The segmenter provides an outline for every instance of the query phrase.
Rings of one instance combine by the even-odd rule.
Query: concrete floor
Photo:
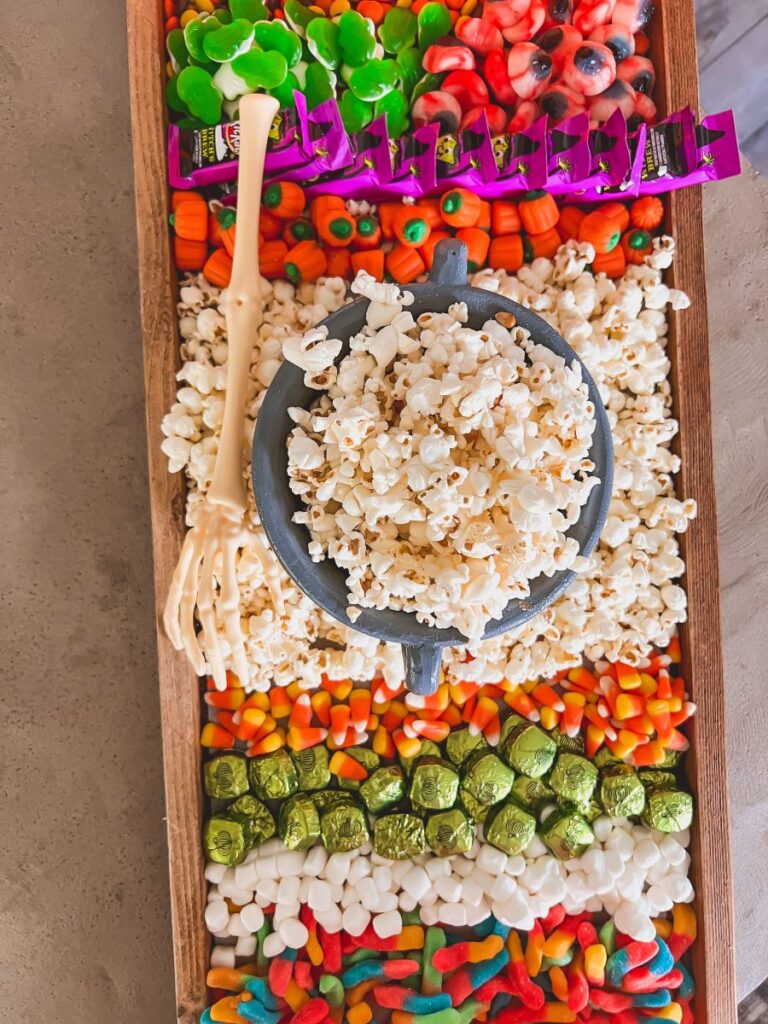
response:
[[[5,688],[0,783],[4,797],[0,830],[0,963],[4,964],[0,1024],[28,1019],[53,1024],[137,1024],[174,1019],[155,657],[124,20],[121,0],[77,8],[40,0],[31,19],[2,4],[0,36],[5,42],[0,77],[13,139],[0,156],[6,202],[0,225],[3,265],[0,293],[0,328],[5,356],[0,424],[7,442],[0,447],[0,640]],[[733,818],[739,928],[739,992],[745,995],[768,971],[768,823],[763,802],[768,756],[757,709],[763,706],[761,674],[768,650],[759,595],[765,595],[766,500],[768,473],[763,405],[768,367],[763,331],[768,199],[761,183],[747,174],[707,192],[707,227],[721,524]]]

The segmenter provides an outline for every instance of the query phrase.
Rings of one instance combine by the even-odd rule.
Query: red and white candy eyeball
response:
[[[457,99],[448,93],[437,90],[425,93],[417,99],[412,108],[411,114],[415,128],[430,123],[439,123],[442,133],[455,133],[459,128],[462,116],[462,109]]]
[[[574,0],[546,0],[545,11],[544,29],[559,25],[570,23],[573,11]]]
[[[463,115],[460,125],[461,129],[471,127],[484,113],[489,131],[492,136],[502,134],[505,130],[507,119],[507,112],[501,107],[494,104],[488,104],[484,106],[474,106]]]
[[[616,63],[612,52],[603,44],[586,41],[566,55],[563,65],[562,78],[564,84],[585,96],[594,96],[603,92],[612,84],[616,77]]]
[[[518,97],[511,85],[507,70],[507,57],[505,51],[499,47],[490,51],[486,56],[483,67],[483,77],[496,101],[501,104],[514,105],[517,101]]]
[[[631,86],[617,78],[604,92],[592,98],[589,103],[590,127],[597,127],[609,119],[618,108],[624,117],[627,121],[634,113],[636,95]]]
[[[614,23],[609,23],[595,29],[589,36],[590,41],[598,42],[608,47],[614,55],[615,61],[617,65],[634,55],[635,47],[635,36],[625,27]]]
[[[633,118],[643,122],[650,123],[655,121],[657,116],[657,109],[655,104],[649,96],[641,92],[635,92],[635,102],[633,114]]]
[[[557,78],[561,74],[565,57],[569,51],[576,48],[583,40],[581,33],[571,25],[565,23],[564,25],[551,28],[537,36],[534,41],[536,45],[549,54],[552,59],[553,69],[553,77]]]
[[[509,121],[506,129],[508,134],[514,134],[523,131],[529,127],[542,115],[543,111],[537,102],[528,100],[524,100],[519,103],[512,117]]]
[[[528,9],[522,17],[514,25],[502,30],[502,34],[507,42],[514,44],[532,39],[541,29],[544,23],[546,13],[545,0],[532,0]]]
[[[655,70],[651,61],[647,58],[640,56],[633,56],[617,66],[617,78],[631,85],[636,92],[648,95],[652,94],[655,84]]]
[[[586,37],[596,28],[611,21],[612,19],[617,0],[581,0],[574,12],[572,22],[575,27]]]
[[[585,109],[586,103],[582,95],[561,82],[557,82],[546,90],[538,99],[538,103],[543,113],[545,113],[556,123],[581,112]]]
[[[650,19],[653,12],[653,0],[616,0],[612,20],[617,24],[624,25],[629,31],[634,33],[645,26]]]
[[[512,87],[521,99],[533,99],[544,91],[552,78],[553,70],[552,58],[542,49],[532,42],[518,43],[509,52],[507,70]]]
[[[512,27],[526,14],[532,0],[486,0],[482,13],[482,19],[488,21],[503,31]]]

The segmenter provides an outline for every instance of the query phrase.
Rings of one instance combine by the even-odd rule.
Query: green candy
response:
[[[224,812],[210,818],[204,828],[203,842],[208,858],[213,862],[229,866],[237,865],[243,861],[252,844],[252,832],[248,819],[243,816]]]
[[[452,766],[437,758],[426,757],[418,760],[413,768],[409,795],[414,809],[419,811],[442,810],[452,807],[458,794],[459,776]]]
[[[359,763],[365,768],[369,775],[377,769],[380,764],[380,759],[379,755],[369,748],[361,747],[349,747],[344,752]],[[359,791],[361,787],[361,780],[347,779],[339,777],[337,781],[340,788],[347,790]]]
[[[269,18],[269,12],[265,5],[259,0],[230,0],[229,5],[229,10],[233,18],[237,20],[243,19],[253,23],[263,21]]]
[[[393,806],[403,798],[405,791],[403,772],[398,766],[391,765],[374,771],[360,786],[360,795],[368,811],[374,815]]]
[[[420,49],[424,51],[438,39],[452,32],[452,23],[449,11],[442,3],[429,2],[420,9],[417,20],[418,30],[418,41]]]
[[[254,36],[254,29],[252,24],[244,19],[236,19],[227,25],[220,25],[219,30],[205,36],[203,40],[203,47],[207,59],[219,63],[229,62],[238,56],[247,52],[251,47]]]
[[[296,103],[294,94],[301,91],[299,83],[294,73],[288,72],[285,81],[275,88],[268,90],[269,94],[278,100],[281,109],[295,108]]]
[[[326,789],[312,793],[312,798],[321,814],[327,810],[332,808],[340,804],[347,804],[351,801],[349,795],[339,790],[332,790]]]
[[[461,767],[470,755],[480,750],[488,749],[488,745],[482,733],[473,736],[466,727],[450,731],[445,741],[445,752],[448,759],[457,767]]]
[[[336,24],[328,19],[322,18],[312,22],[307,26],[306,33],[307,43],[311,53],[325,67],[332,70],[338,67],[341,61],[341,50],[339,42],[340,29]]]
[[[295,31],[301,36],[305,35],[308,25],[313,21],[323,16],[311,11],[299,0],[286,0],[283,8],[286,19],[291,27]]]
[[[250,824],[252,836],[251,846],[259,845],[273,836],[276,830],[275,821],[270,811],[261,801],[249,794],[244,794],[228,806],[227,811],[231,814],[246,818]]]
[[[577,804],[587,804],[591,798],[597,784],[598,776],[598,770],[592,762],[578,755],[564,752],[559,755],[549,779],[549,784],[559,799]]]
[[[527,720],[515,713],[511,713],[503,720],[500,735],[499,744],[499,748],[504,744],[511,732],[519,726],[527,723]]]
[[[217,125],[221,118],[222,97],[208,72],[198,67],[189,66],[181,70],[177,80],[177,91],[179,99],[185,104],[190,114],[206,124],[211,125]]]
[[[324,974],[320,977],[318,985],[320,993],[331,1007],[343,1006],[345,998],[345,991],[342,982],[336,975]]]
[[[335,77],[320,62],[314,62],[307,65],[304,91],[306,96],[308,109],[312,110],[324,101],[333,97],[335,92]]]
[[[212,798],[223,799],[232,799],[240,796],[248,791],[248,772],[246,760],[243,756],[232,754],[222,754],[208,761],[204,766],[204,786],[206,794]]]
[[[503,743],[499,743],[499,751],[503,759],[517,771],[534,778],[539,778],[548,772],[552,765],[557,751],[554,741],[542,729],[525,721],[510,732]]]
[[[638,771],[638,776],[641,782],[646,789],[653,789],[657,788],[672,789],[676,787],[677,783],[677,778],[673,772],[655,769]]]
[[[323,788],[330,783],[330,772],[328,767],[329,759],[327,748],[323,745],[318,745],[304,750],[292,752],[290,756],[296,770],[298,781],[298,788],[305,791]]]
[[[368,841],[369,835],[366,813],[356,804],[349,799],[328,809],[321,815],[321,834],[323,843],[329,852],[349,852],[362,846]]]
[[[472,793],[467,790],[463,781],[459,788],[458,800],[461,807],[470,817],[474,821],[478,824],[483,824],[486,820],[492,808],[492,805],[482,803],[475,798]]]
[[[188,22],[183,30],[183,39],[188,55],[198,61],[204,63],[209,59],[204,48],[205,40],[209,34],[214,34],[222,29],[222,24],[218,19],[207,17],[199,17]]]
[[[343,93],[339,102],[339,109],[345,129],[350,133],[360,131],[370,123],[374,116],[374,105],[358,99],[348,88]]]
[[[435,953],[446,946],[447,942],[445,931],[441,928],[431,926],[426,929],[424,941],[424,954],[422,974],[422,984],[424,992],[442,992],[443,980],[443,974],[433,966],[433,958]]]
[[[358,99],[375,102],[380,99],[396,87],[398,80],[397,64],[392,60],[371,59],[365,66],[355,69],[349,77],[349,87]]]
[[[234,99],[246,92],[251,92],[262,89],[273,89],[279,87],[285,80],[288,73],[287,64],[284,56],[276,51],[265,52],[257,49],[253,49],[239,56],[230,63],[222,65],[214,79],[228,99]]]
[[[625,763],[621,759],[612,754],[610,750],[607,747],[603,746],[595,755],[592,759],[595,766],[600,769],[610,765]]]
[[[478,802],[489,806],[498,803],[509,795],[515,777],[513,771],[509,768],[490,750],[480,750],[470,756],[464,764],[462,785]]]
[[[301,59],[302,51],[302,45],[301,40],[297,34],[280,21],[265,22],[256,23],[253,28],[255,42],[262,50],[279,52],[285,57],[288,67],[292,67]]]
[[[484,833],[486,841],[509,855],[516,855],[522,852],[530,843],[535,835],[536,827],[536,819],[521,808],[515,803],[510,801],[491,812],[484,826]]]
[[[688,793],[674,789],[656,789],[648,792],[646,806],[641,820],[649,827],[665,833],[674,833],[683,831],[689,828],[693,819],[693,797]]]
[[[166,38],[166,45],[167,51],[175,72],[177,72],[189,63],[189,54],[182,29],[173,29]]]
[[[475,827],[469,817],[461,810],[456,808],[431,815],[427,820],[425,832],[427,845],[439,856],[451,856],[456,854],[469,852],[473,844],[475,835]]]
[[[411,102],[414,103],[424,94],[428,92],[439,90],[442,80],[442,76],[436,74],[428,73],[421,77],[413,88],[411,95]]]
[[[338,44],[341,51],[343,63],[355,67],[361,66],[374,57],[376,45],[375,35],[370,22],[356,11],[348,10],[341,15],[338,21]]]
[[[258,797],[263,800],[282,799],[293,794],[298,789],[298,776],[294,765],[287,751],[281,749],[273,753],[262,757],[251,759],[249,766],[249,774],[251,786]]]
[[[585,749],[583,734],[579,733],[576,737],[571,737],[564,733],[556,730],[548,734],[554,739],[559,751],[573,754],[584,755]]]
[[[632,767],[623,764],[607,767],[602,774],[600,789],[600,799],[606,813],[614,817],[628,817],[641,814],[645,805],[646,795],[644,785]]]
[[[395,53],[414,44],[417,36],[418,21],[417,17],[410,9],[403,7],[391,7],[379,28],[379,39],[386,52]]]
[[[421,855],[426,851],[426,841],[424,823],[420,818],[412,814],[403,813],[384,815],[376,819],[374,827],[374,850],[380,856],[392,860],[409,860]]]
[[[552,813],[543,824],[540,829],[540,836],[543,842],[558,859],[569,860],[579,856],[589,848],[594,841],[594,834],[589,824],[581,814],[570,808],[564,808]]]
[[[233,21],[233,16],[230,10],[219,8],[211,15],[218,20],[222,24],[229,24]],[[266,14],[266,8],[265,10],[265,16]]]
[[[410,97],[415,86],[422,76],[421,59],[421,52],[414,46],[400,50],[397,54],[396,59],[402,90],[406,97]]]
[[[295,850],[306,850],[315,844],[320,837],[321,830],[320,819],[316,805],[310,796],[302,794],[297,794],[282,803],[278,816],[278,834],[288,849]]]
[[[555,801],[555,794],[549,785],[542,778],[534,778],[524,775],[520,775],[515,779],[511,791],[512,796],[518,804],[536,814],[545,806]]]
[[[181,99],[178,94],[178,83],[177,78],[171,78],[167,80],[166,89],[166,99],[169,107],[177,113],[187,114],[188,110],[186,105]]]
[[[426,739],[421,741],[421,746],[418,754],[411,757],[400,757],[400,763],[403,770],[407,775],[411,774],[414,765],[421,757],[434,757],[439,758],[441,755],[441,750],[433,741]]]

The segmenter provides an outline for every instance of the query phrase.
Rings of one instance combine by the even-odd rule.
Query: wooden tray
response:
[[[162,452],[160,422],[175,398],[179,351],[176,310],[177,280],[170,256],[166,156],[165,56],[161,0],[126,0],[140,275],[159,666],[177,1009],[177,1020],[192,1024],[205,1006],[209,939],[203,920],[206,886],[200,837],[202,813],[199,680],[164,636],[160,614],[184,536],[185,485],[181,474],[170,475]],[[684,675],[699,710],[693,721],[688,769],[698,806],[691,853],[700,934],[692,952],[697,992],[694,1008],[697,1024],[736,1024],[733,958],[733,927],[725,742],[724,691],[720,630],[716,514],[713,470],[704,250],[700,188],[690,188],[671,195],[666,229],[677,240],[677,254],[668,282],[692,296],[693,306],[680,314],[671,313],[670,340],[674,413],[681,425],[675,448],[682,460],[678,492],[698,501],[698,517],[680,541],[687,569],[683,583],[688,595],[688,621],[682,631]],[[658,0],[652,23],[653,55],[658,74],[657,99],[660,115],[689,105],[698,110],[698,84],[693,0]]]

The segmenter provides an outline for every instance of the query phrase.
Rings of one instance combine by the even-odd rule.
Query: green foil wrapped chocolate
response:
[[[586,819],[589,824],[593,823],[596,819],[605,814],[603,807],[597,798],[594,796],[584,804],[574,805],[574,808]]]
[[[206,822],[203,838],[204,847],[208,858],[216,863],[231,866],[241,863],[251,847],[252,833],[248,818],[226,811],[213,816]]]
[[[415,858],[426,852],[426,840],[424,823],[421,818],[409,813],[394,813],[379,817],[375,822],[373,844],[374,850],[379,856],[393,860],[403,860]]]
[[[321,830],[319,813],[312,797],[303,793],[299,793],[287,799],[281,804],[278,815],[278,834],[288,848],[292,850],[306,850],[315,844],[320,838]]]
[[[566,752],[580,755],[584,755],[585,749],[584,735],[580,732],[574,737],[568,735],[558,729],[548,733],[555,742],[560,752]]]
[[[461,853],[467,853],[472,847],[475,836],[475,827],[468,815],[458,808],[431,814],[427,820],[425,829],[426,841],[431,850],[439,856],[449,856]]]
[[[380,763],[380,757],[372,749],[361,747],[351,747],[345,749],[344,753],[358,761],[367,771],[369,775],[379,767]],[[355,791],[359,790],[362,780],[340,778],[337,780],[340,788],[350,791]]]
[[[405,780],[401,767],[394,765],[376,769],[360,786],[360,796],[369,812],[373,814],[377,814],[393,806],[405,796]]]
[[[290,756],[296,771],[298,783],[298,789],[304,791],[321,789],[329,785],[331,776],[328,766],[329,762],[328,750],[324,745],[320,744],[300,751],[291,752]]]
[[[453,730],[448,734],[444,744],[446,757],[454,765],[460,768],[470,755],[480,750],[489,749],[488,744],[482,733],[473,736],[466,727]]]
[[[349,799],[344,802],[336,804],[322,813],[320,823],[322,841],[329,852],[348,852],[363,846],[369,839],[368,823],[365,810]]]
[[[591,760],[599,770],[610,765],[625,763],[621,759],[615,756],[606,746],[602,746]]]
[[[273,753],[262,757],[251,758],[249,765],[249,774],[251,786],[256,795],[263,800],[283,799],[293,794],[298,789],[298,775],[292,759],[286,750],[281,749]]]
[[[245,794],[232,802],[226,810],[230,813],[248,819],[252,832],[251,846],[258,846],[273,836],[276,831],[276,824],[273,816],[267,807],[255,797],[249,794]]]
[[[579,755],[564,752],[559,755],[549,778],[549,784],[559,799],[576,804],[587,804],[594,792],[598,779],[598,770],[592,762]]]
[[[349,803],[351,798],[349,794],[340,790],[324,789],[312,793],[312,798],[318,810],[321,815],[325,811],[342,803],[346,804]]]
[[[478,824],[484,823],[492,809],[492,805],[482,804],[465,788],[462,781],[459,788],[458,802],[460,806],[472,820]]]
[[[501,728],[499,743],[499,747],[502,746],[512,731],[521,725],[526,724],[527,720],[515,713],[509,713],[503,720]]]
[[[595,837],[590,825],[581,813],[571,808],[562,808],[549,815],[539,830],[540,838],[557,858],[565,861],[580,856],[592,845]]]
[[[536,819],[511,800],[492,810],[488,817],[484,826],[484,835],[486,841],[509,855],[515,855],[520,853],[529,845],[535,834],[536,828]]]
[[[514,771],[504,764],[498,756],[489,749],[474,752],[466,761],[463,768],[462,786],[481,804],[492,805],[504,799],[509,795],[515,777]]]
[[[418,758],[412,770],[409,796],[415,810],[422,812],[447,809],[453,806],[457,796],[459,784],[459,777],[455,769],[445,761],[432,757]]]
[[[525,722],[509,732],[499,751],[503,759],[516,771],[534,778],[540,777],[547,773],[552,766],[557,752],[556,744],[542,729],[530,723]]]
[[[682,755],[682,751],[667,749],[662,761],[659,765],[655,766],[662,769],[670,769],[675,768],[679,765]]]
[[[614,817],[629,817],[641,814],[644,808],[646,799],[645,787],[633,768],[628,765],[623,764],[610,766],[602,771],[599,794],[600,800],[607,814]]]
[[[688,793],[675,789],[656,789],[648,792],[645,810],[642,817],[643,822],[650,827],[665,833],[674,833],[689,829],[693,819],[693,797]]]
[[[204,764],[204,788],[208,796],[219,799],[230,800],[248,792],[248,769],[245,757],[234,754],[222,754],[213,758]]]
[[[421,742],[421,746],[418,754],[410,757],[399,757],[400,764],[405,774],[410,775],[416,761],[423,757],[432,757],[441,758],[441,751],[439,746],[432,741],[424,738]]]
[[[519,805],[535,814],[548,804],[556,802],[554,792],[544,779],[531,777],[524,775],[518,775],[514,782],[511,791],[511,796]]]
[[[658,769],[639,770],[638,775],[641,782],[646,789],[654,789],[658,788],[669,789],[673,789],[677,787],[677,776],[672,772]]]

